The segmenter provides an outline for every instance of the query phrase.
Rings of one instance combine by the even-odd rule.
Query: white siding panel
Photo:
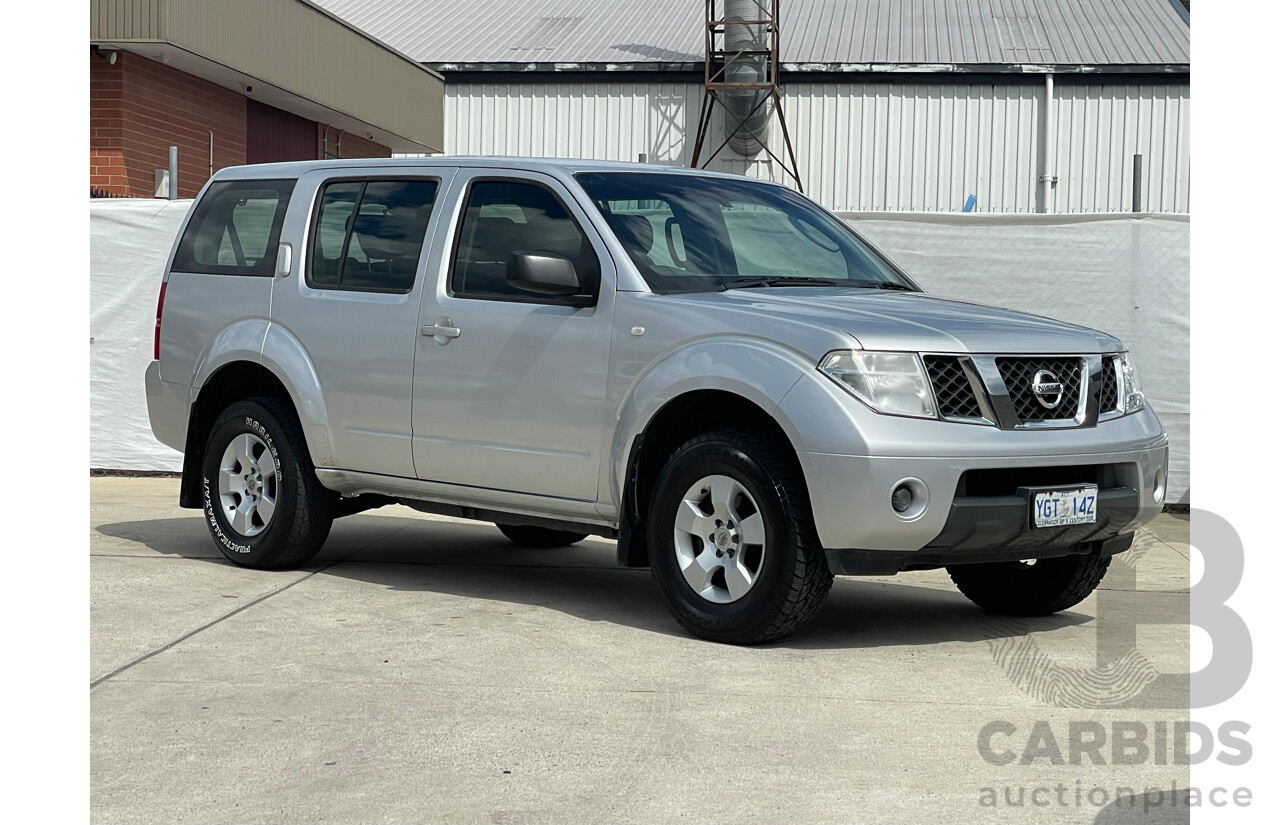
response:
[[[784,91],[787,120],[806,192],[831,209],[846,211],[960,211],[971,194],[977,197],[977,212],[1037,212],[1040,208],[1040,176],[1046,171],[1041,144],[1044,92],[1042,84],[790,83]],[[588,83],[451,83],[446,86],[446,152],[459,153],[634,160],[643,152],[653,163],[690,164],[702,94],[700,83],[622,82]],[[1058,176],[1050,212],[1116,212],[1131,209],[1133,154],[1144,155],[1144,209],[1157,212],[1189,212],[1189,87],[1175,84],[1058,84],[1055,90],[1055,158],[1050,173]],[[788,182],[784,169],[765,154],[746,160],[724,149],[708,168]],[[718,109],[703,152],[704,158],[724,140],[724,120]],[[769,146],[785,158],[785,142],[775,117]]]
[[[1188,86],[1172,84],[1059,85],[1055,88],[1056,134],[1057,139],[1054,172],[1059,178],[1054,197],[1053,211],[1071,213],[1122,212],[1132,210],[1134,154],[1142,154],[1143,211],[1189,213],[1189,154],[1190,94]]]
[[[635,160],[640,153],[648,153],[652,161],[686,166],[691,156],[701,91],[700,85],[683,83],[467,83],[447,85],[446,107],[446,152],[453,154],[504,154],[551,157],[578,157],[615,160]]]

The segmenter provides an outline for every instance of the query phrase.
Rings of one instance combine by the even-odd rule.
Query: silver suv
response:
[[[932,297],[838,218],[783,186],[746,178],[643,165],[581,161],[448,157],[276,164],[224,169],[201,192],[181,230],[160,291],[155,348],[146,383],[152,428],[159,440],[185,453],[180,504],[202,509],[217,547],[238,565],[270,569],[304,564],[320,550],[334,518],[396,502],[429,512],[494,522],[510,540],[530,548],[571,544],[593,534],[616,539],[620,564],[649,567],[675,618],[697,636],[729,643],[760,643],[793,633],[816,615],[835,575],[882,574],[945,567],[961,591],[985,610],[1028,615],[1058,612],[1084,599],[1163,501],[1168,456],[1166,435],[1143,395],[1123,344],[1104,333],[1039,317]]]

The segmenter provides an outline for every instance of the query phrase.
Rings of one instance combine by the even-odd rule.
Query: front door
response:
[[[435,294],[423,296],[414,384],[413,453],[419,479],[584,501],[596,501],[605,421],[611,417],[604,407],[615,281],[613,263],[596,232],[567,188],[553,177],[532,173],[476,169],[459,172],[450,206],[450,236],[427,266],[435,274]],[[561,299],[517,289],[506,280],[508,269],[516,252],[547,252],[569,258],[592,301],[590,306],[569,306]]]

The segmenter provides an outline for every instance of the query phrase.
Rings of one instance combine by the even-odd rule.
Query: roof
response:
[[[294,161],[226,167],[216,173],[216,180],[239,179],[261,179],[272,176],[295,177],[317,169],[414,168],[461,167],[518,170],[554,174],[559,173],[604,172],[676,173],[686,175],[742,180],[741,175],[662,164],[570,158],[537,158],[509,156],[446,155],[429,157],[378,158],[359,158]],[[751,182],[769,185],[781,185],[770,181],[751,178]]]
[[[782,63],[789,71],[907,70],[920,71],[1029,66],[1190,69],[1189,25],[1170,0],[781,0]],[[704,3],[699,0],[338,0],[312,0],[426,65],[442,70],[527,69],[571,70],[632,68],[702,70]]]

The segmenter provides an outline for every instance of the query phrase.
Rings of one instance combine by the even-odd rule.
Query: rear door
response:
[[[584,501],[596,501],[604,427],[608,414],[604,404],[616,280],[613,264],[599,235],[567,187],[548,175],[492,169],[460,170],[449,206],[448,235],[441,238],[429,264],[434,290],[423,299],[414,386],[414,458],[420,479]],[[506,282],[507,268],[515,251],[549,251],[570,258],[594,299],[589,306],[571,307],[554,298],[521,291]]]
[[[437,201],[455,170],[391,167],[374,169],[320,170],[300,177],[287,222],[286,238],[301,238],[290,276],[275,278],[271,317],[299,342],[314,367],[325,400],[336,468],[413,478],[415,474],[411,445],[413,372],[420,296],[423,292],[422,261],[437,223]]]

